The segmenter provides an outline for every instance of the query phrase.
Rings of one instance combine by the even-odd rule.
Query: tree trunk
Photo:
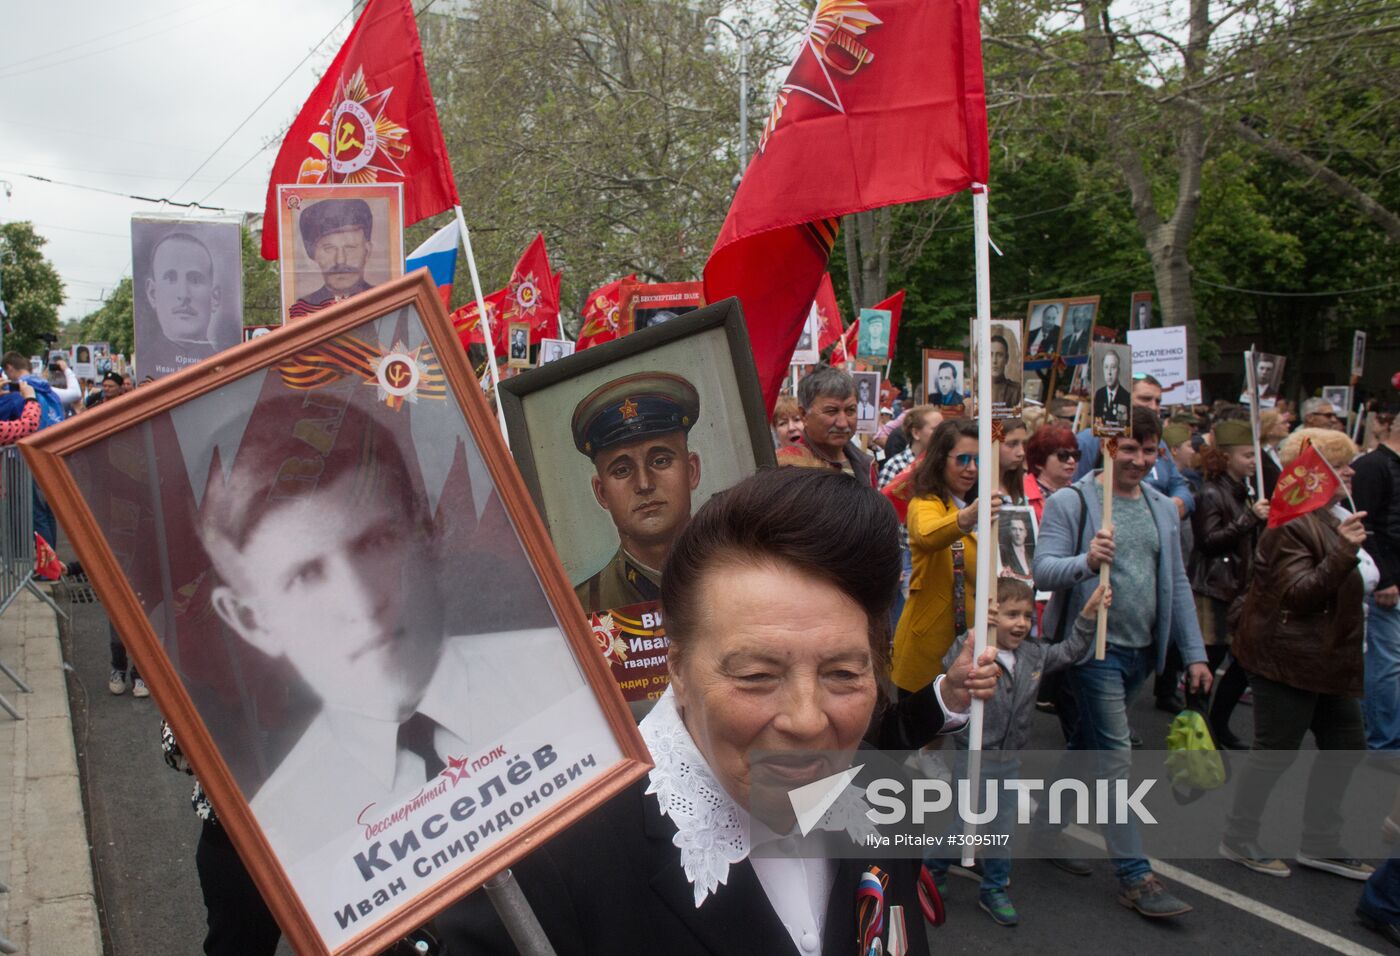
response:
[[[1191,267],[1184,248],[1154,244],[1149,239],[1148,250],[1152,261],[1155,284],[1164,325],[1181,325],[1187,328],[1187,366],[1188,378],[1198,378],[1197,333],[1197,320],[1191,282]]]
[[[892,206],[849,215],[843,219],[843,238],[847,262],[847,269],[854,315],[858,317],[860,309],[869,307],[886,298],[892,229]]]

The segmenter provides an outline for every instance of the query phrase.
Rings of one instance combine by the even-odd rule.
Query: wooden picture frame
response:
[[[430,278],[420,272],[371,290],[32,436],[22,451],[253,879],[296,952],[356,956],[376,954],[642,777],[651,757],[593,642],[566,578]],[[395,707],[388,721],[356,713],[346,745],[374,757],[374,718],[388,727],[385,792],[357,786],[373,773],[343,759],[323,775],[294,759],[313,730],[326,729],[336,754],[335,696],[353,691],[379,702],[381,686],[410,686],[417,674],[419,686],[383,697]],[[335,591],[353,601],[393,600],[392,613],[375,611],[371,643],[359,649],[335,602],[269,605],[256,583],[270,576],[288,592],[334,579],[340,567],[359,561],[393,583],[389,590],[361,576],[355,589]],[[300,664],[314,648],[293,644],[296,614],[271,615],[268,608],[295,609],[326,632],[310,670]],[[308,537],[318,559],[281,576],[252,560],[259,554],[298,553]],[[430,757],[409,749],[403,730],[427,713]],[[351,663],[365,656],[385,664],[361,685]],[[289,743],[258,767],[256,748],[279,735]],[[331,835],[325,838],[282,825],[306,818]],[[337,518],[309,526],[328,530],[292,536],[319,512]],[[286,654],[274,658],[268,642],[280,623]],[[539,691],[533,695],[493,689],[502,680]],[[360,536],[357,515],[386,514]],[[438,599],[396,589],[438,585]],[[310,690],[313,708],[297,711],[296,696]],[[441,477],[436,510],[428,489]],[[465,542],[481,552],[447,551]],[[194,427],[221,415],[218,428]],[[259,541],[282,549],[256,552]]]

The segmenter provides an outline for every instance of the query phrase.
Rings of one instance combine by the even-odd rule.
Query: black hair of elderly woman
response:
[[[889,639],[888,616],[900,569],[894,514],[882,496],[834,470],[780,469],[761,472],[707,501],[675,542],[663,575],[662,602],[670,640],[670,686],[640,727],[656,764],[647,777],[515,865],[514,873],[552,945],[561,954],[664,952],[668,955],[845,952],[856,929],[856,892],[861,873],[873,863],[889,875],[885,904],[904,906],[911,953],[926,951],[927,940],[918,897],[920,860],[750,858],[750,826],[780,836],[793,830],[790,814],[781,822],[751,782],[777,783],[762,792],[781,794],[845,769],[863,742],[901,751],[921,746],[943,729],[961,725],[972,694],[985,698],[993,692],[997,671],[992,650],[973,668],[969,652],[936,682],[894,704],[884,702],[880,689]],[[516,952],[484,894],[479,892],[438,916],[437,924],[452,954]],[[822,904],[803,889],[814,879],[831,888]]]

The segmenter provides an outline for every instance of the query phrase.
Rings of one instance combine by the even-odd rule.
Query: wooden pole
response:
[[[1116,452],[1117,439],[1110,438],[1103,441],[1103,453],[1104,465],[1102,473],[1103,490],[1103,515],[1102,528],[1112,531],[1112,518],[1114,470],[1114,456]],[[1101,604],[1097,613],[1095,655],[1095,660],[1104,660],[1106,655],[1107,626],[1108,622],[1107,607]],[[1106,587],[1110,584],[1111,566],[1105,562],[1099,570],[1100,584]]]
[[[1250,415],[1255,461],[1256,498],[1262,500],[1266,494],[1263,477],[1260,416],[1260,402],[1257,377],[1255,370],[1255,351],[1253,343],[1246,355],[1246,382],[1250,397]]]

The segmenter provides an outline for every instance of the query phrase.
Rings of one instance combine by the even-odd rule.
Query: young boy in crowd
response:
[[[1111,605],[1111,591],[1102,584],[1093,592],[1070,632],[1059,644],[1029,638],[1035,618],[1034,591],[1026,582],[1005,576],[997,580],[996,601],[989,620],[996,629],[997,662],[1002,672],[993,697],[985,702],[983,722],[983,779],[1006,779],[1019,770],[1018,752],[1025,747],[1041,680],[1047,675],[1066,669],[1085,657],[1096,633],[1095,623],[1099,604]],[[1011,858],[979,853],[981,884],[978,904],[999,926],[1016,926],[1020,918],[1006,892],[1010,878]],[[986,832],[1009,835],[1016,801],[999,798],[996,815]],[[946,875],[953,859],[930,859],[926,861],[941,896],[945,896]],[[956,641],[944,661],[945,668],[952,664],[968,637],[967,632]],[[964,730],[954,737],[958,750],[967,751],[967,734]],[[959,777],[966,775],[966,755],[959,754]]]

